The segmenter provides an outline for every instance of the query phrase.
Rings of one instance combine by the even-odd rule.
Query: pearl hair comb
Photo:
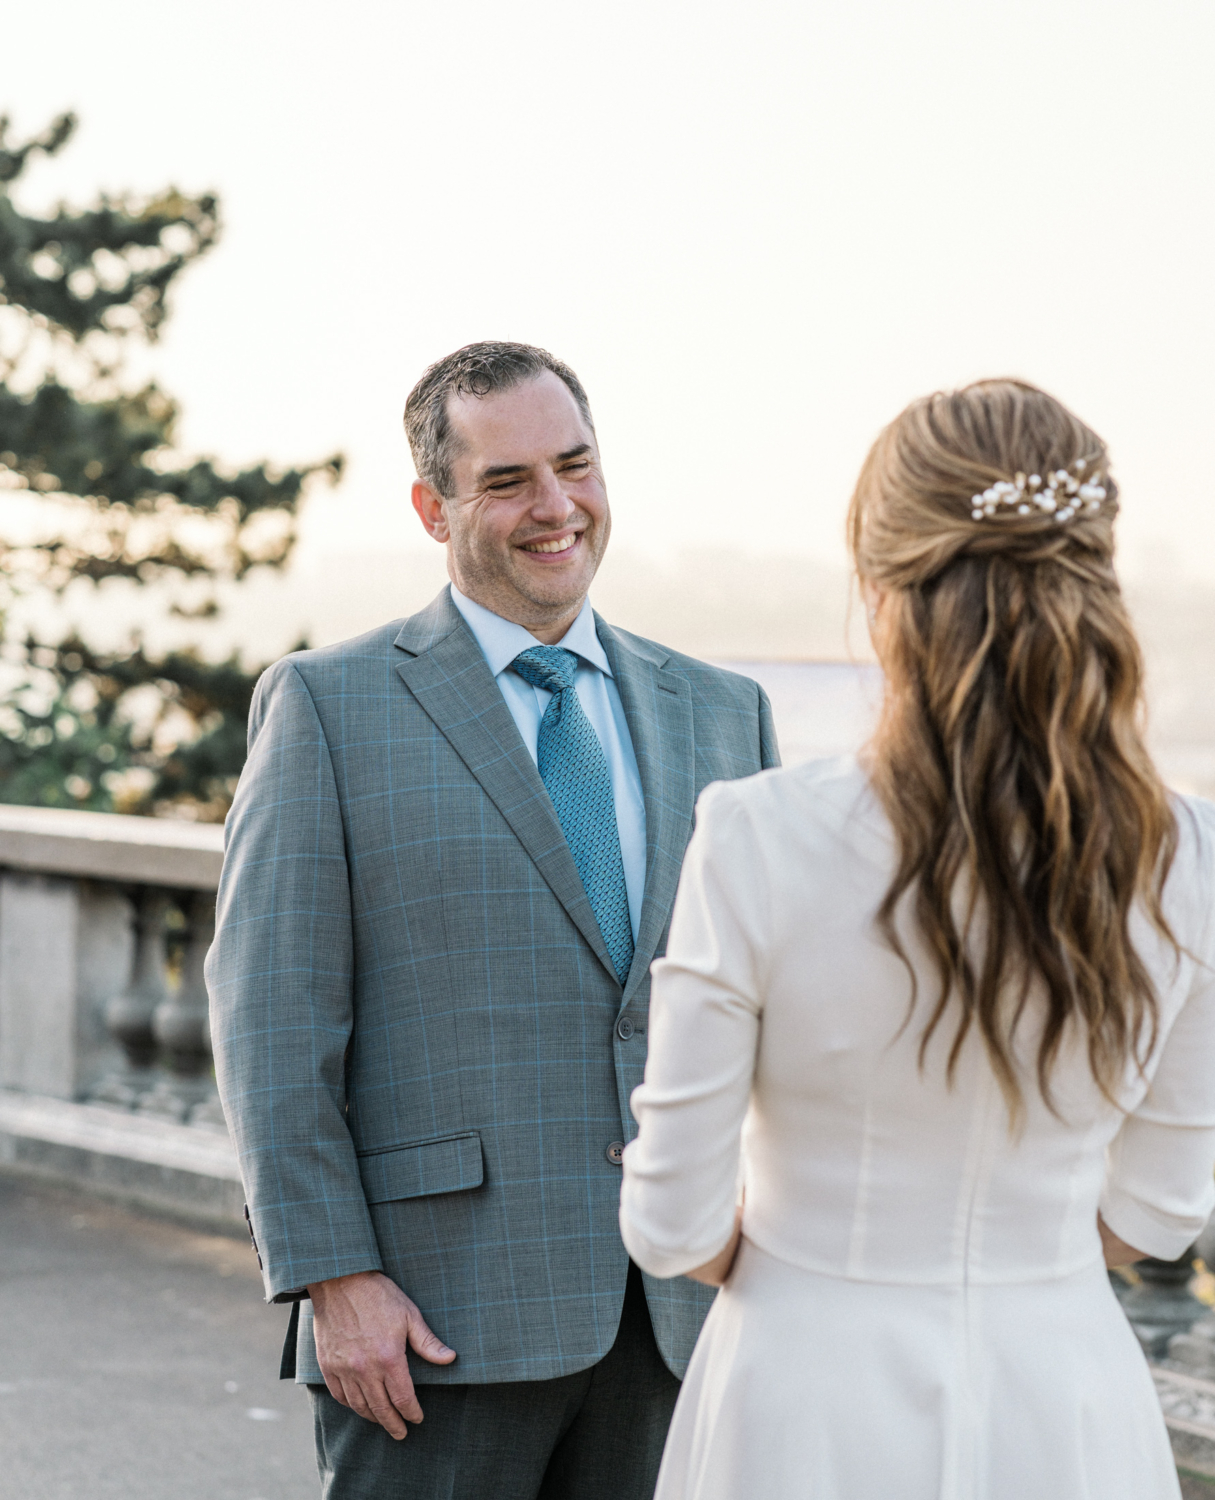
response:
[[[1083,475],[1091,460],[1080,459],[1073,463],[1070,470],[1060,469],[1046,475],[1017,473],[1013,481],[999,480],[983,492],[972,497],[972,518],[977,521],[1012,516],[1028,516],[1036,512],[1052,515],[1056,522],[1063,523],[1080,514],[1096,515],[1107,496],[1107,489],[1095,480],[1083,481]]]

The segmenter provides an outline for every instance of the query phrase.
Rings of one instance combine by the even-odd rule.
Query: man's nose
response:
[[[566,493],[554,471],[550,469],[540,471],[531,510],[533,518],[553,524],[560,524],[567,520],[578,508]]]

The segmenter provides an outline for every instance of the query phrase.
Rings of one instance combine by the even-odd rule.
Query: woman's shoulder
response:
[[[1187,830],[1196,842],[1197,846],[1208,851],[1215,849],[1215,802],[1202,796],[1174,792],[1172,798],[1184,840]]]
[[[711,783],[700,795],[697,805],[697,825],[722,831],[745,824],[765,833],[776,827],[785,832],[794,824],[803,829],[815,828],[839,834],[849,827],[863,827],[872,832],[886,832],[885,819],[864,770],[855,755],[844,755],[768,770],[740,779]]]
[[[1166,901],[1180,902],[1195,909],[1205,927],[1215,906],[1215,802],[1197,795],[1174,793],[1173,800],[1178,832],[1178,843],[1166,890]]]

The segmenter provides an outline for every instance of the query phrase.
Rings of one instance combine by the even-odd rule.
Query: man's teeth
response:
[[[554,553],[567,550],[572,547],[577,540],[578,534],[576,533],[558,541],[524,544],[524,550],[547,553]]]

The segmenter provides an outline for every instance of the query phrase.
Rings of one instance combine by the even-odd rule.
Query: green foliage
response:
[[[67,652],[68,671],[57,674],[46,662],[58,653],[30,642],[26,681],[0,704],[0,799],[8,802],[99,810],[136,811],[147,782],[147,773],[130,775],[137,766],[132,724],[117,716],[118,693],[89,691],[93,684],[83,683],[79,660]],[[132,796],[122,796],[125,786],[130,786]]]
[[[23,214],[9,192],[37,154],[52,155],[69,141],[77,121],[65,114],[39,136],[15,145],[6,119],[0,119],[0,490],[44,497],[47,525],[34,535],[0,523],[0,607],[7,611],[36,590],[60,594],[77,580],[210,584],[245,578],[254,566],[282,567],[294,546],[296,512],[311,477],[340,478],[341,458],[277,472],[265,463],[231,474],[208,458],[183,455],[175,448],[176,403],[153,383],[132,390],[122,377],[124,353],[133,340],[154,341],[168,316],[168,293],[177,276],[216,243],[220,229],[215,196],[190,197],[172,188],[146,199],[103,197],[87,210],[61,206],[46,219]],[[236,660],[216,666],[187,651],[153,661],[136,642],[124,653],[97,656],[79,639],[50,644],[30,639],[5,646],[22,676],[0,705],[0,801],[164,811],[221,819],[244,756],[244,725],[256,672],[245,672]],[[214,594],[189,608],[170,606],[178,614],[214,614]]]
[[[62,206],[52,219],[39,219],[19,214],[8,195],[7,185],[19,178],[34,153],[54,154],[68,141],[78,123],[72,114],[59,117],[43,134],[15,148],[8,143],[8,117],[0,118],[0,253],[5,299],[79,340],[96,330],[125,333],[138,328],[153,338],[166,317],[166,292],[182,268],[213,245],[218,235],[218,203],[212,194],[191,200],[172,189],[148,201],[102,199],[94,209],[74,213]]]
[[[163,469],[150,462],[171,447],[177,407],[153,385],[103,401],[88,401],[55,380],[47,380],[26,397],[0,387],[0,471],[25,488],[59,497],[75,497],[97,525],[76,527],[45,540],[10,543],[0,535],[0,568],[61,591],[78,576],[97,582],[117,576],[146,584],[168,576],[242,579],[256,565],[282,566],[296,540],[292,520],[307,478],[319,472],[338,478],[341,459],[272,475],[264,464],[229,477],[219,474],[209,461],[197,460],[178,469]],[[181,523],[191,516],[203,516],[210,524],[196,536],[187,536]]]
[[[184,814],[206,820],[223,820],[245,755],[245,730],[251,696],[258,674],[246,672],[235,658],[219,664],[207,663],[190,651],[151,658],[139,647],[122,654],[95,653],[76,635],[52,647],[25,640],[26,680],[0,704],[0,801],[134,813]]]

